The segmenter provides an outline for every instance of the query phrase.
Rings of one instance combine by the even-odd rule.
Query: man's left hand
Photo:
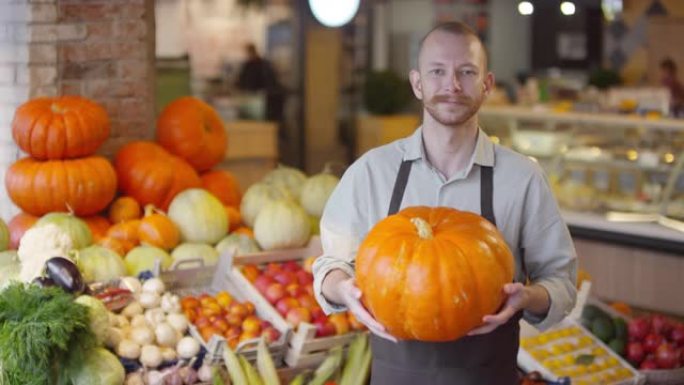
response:
[[[469,336],[489,333],[505,323],[519,311],[527,308],[529,304],[531,295],[529,288],[520,283],[509,283],[504,285],[503,290],[507,297],[506,301],[501,309],[497,314],[484,316],[483,319],[484,325],[481,326],[474,329],[468,333]]]

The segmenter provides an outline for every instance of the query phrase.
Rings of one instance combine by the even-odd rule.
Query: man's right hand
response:
[[[339,303],[345,305],[352,314],[373,333],[390,341],[397,342],[397,339],[388,333],[385,328],[367,311],[361,301],[362,292],[355,284],[355,279],[350,277],[345,273],[341,271],[332,271],[325,279],[323,283],[323,294],[329,301]]]

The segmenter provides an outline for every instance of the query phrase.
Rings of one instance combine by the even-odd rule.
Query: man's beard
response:
[[[455,126],[460,125],[470,120],[478,111],[483,101],[483,95],[477,98],[473,98],[462,95],[446,96],[448,95],[434,95],[427,103],[423,100],[423,107],[430,115],[434,120],[445,126]],[[446,106],[442,104],[447,102],[456,103],[449,106],[450,111],[443,111]]]

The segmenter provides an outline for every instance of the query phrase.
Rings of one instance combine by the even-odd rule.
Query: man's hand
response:
[[[396,338],[387,333],[386,329],[368,312],[360,300],[362,295],[360,289],[356,287],[354,278],[350,277],[345,273],[339,270],[336,270],[329,273],[322,284],[323,294],[329,301],[345,305],[352,314],[373,333],[390,341],[397,342]]]
[[[498,327],[506,323],[519,311],[524,310],[528,310],[534,313],[543,314],[547,312],[550,304],[548,293],[543,287],[537,285],[525,286],[520,283],[509,283],[503,286],[504,293],[507,295],[507,299],[503,306],[497,314],[483,316],[484,325],[476,328],[468,333],[470,336],[490,333]]]

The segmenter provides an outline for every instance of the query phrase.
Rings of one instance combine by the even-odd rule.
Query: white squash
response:
[[[310,237],[311,232],[309,218],[304,209],[292,200],[284,199],[277,201],[268,203],[261,211],[256,219],[254,229],[255,238],[262,249],[267,250],[281,249],[302,247],[306,244]]]
[[[327,172],[323,172],[307,179],[302,188],[300,198],[300,203],[309,215],[319,218],[321,217],[326,203],[328,199],[339,182],[339,178]]]
[[[277,168],[264,175],[263,182],[272,184],[287,189],[294,198],[298,198],[303,185],[307,178],[303,172],[295,168],[286,166],[279,164]]]
[[[153,246],[138,246],[129,251],[124,259],[124,263],[126,267],[127,274],[131,276],[136,276],[141,272],[147,270],[153,270],[156,260],[159,259],[162,269],[168,269],[172,263],[172,257],[164,250]]]
[[[242,199],[240,207],[240,213],[243,221],[248,227],[252,228],[254,227],[256,218],[262,208],[268,203],[282,199],[292,199],[292,196],[288,190],[281,186],[265,183],[255,183],[248,188]]]
[[[244,234],[236,233],[232,233],[220,241],[215,247],[219,254],[223,254],[225,252],[231,252],[234,256],[250,254],[259,252],[261,249],[255,240]]]
[[[9,246],[10,239],[10,235],[8,227],[2,219],[0,219],[0,252],[7,250]]]
[[[218,263],[219,254],[217,250],[210,245],[202,243],[183,243],[174,249],[171,254],[174,262],[177,262],[182,260],[201,259],[203,260],[205,265],[214,265]]]
[[[122,259],[117,253],[107,248],[94,245],[74,252],[74,258],[78,267],[81,272],[86,283],[99,282],[104,282],[118,278],[126,275],[126,268]]]
[[[215,244],[226,235],[229,226],[228,219],[225,209],[220,200],[206,190],[195,188],[185,190],[176,196],[171,203],[168,210],[168,216],[178,227],[180,231],[182,240],[188,242]]]

